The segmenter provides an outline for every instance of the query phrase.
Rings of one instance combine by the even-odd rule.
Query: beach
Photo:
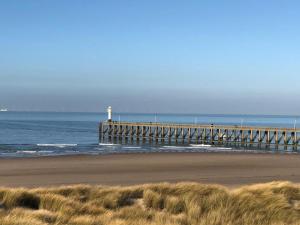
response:
[[[69,156],[58,156],[23,158],[4,158],[0,159],[0,186],[13,187],[32,187],[80,184],[105,185],[131,185],[148,183],[167,182],[181,182],[186,181],[224,185],[228,187],[237,187],[242,185],[274,181],[290,181],[300,183],[300,155],[296,154],[281,154],[261,153],[257,154],[241,153],[139,153],[136,154],[83,155]]]

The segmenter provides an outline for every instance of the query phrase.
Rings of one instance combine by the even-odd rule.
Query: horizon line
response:
[[[242,113],[196,113],[191,113],[175,112],[177,113],[171,112],[124,112],[116,111],[118,112],[113,112],[113,114],[142,114],[161,115],[177,115],[198,116],[196,115],[203,116],[207,115],[216,116],[265,116],[284,117],[300,117],[300,115],[292,114],[268,114]],[[38,113],[94,113],[107,114],[107,112],[103,111],[57,111],[51,110],[47,111],[43,110],[9,110],[5,113],[14,112],[26,112],[31,113],[29,112]]]

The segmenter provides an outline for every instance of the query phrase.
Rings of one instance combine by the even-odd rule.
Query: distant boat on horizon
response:
[[[7,112],[9,110],[6,108],[0,108],[0,112]]]

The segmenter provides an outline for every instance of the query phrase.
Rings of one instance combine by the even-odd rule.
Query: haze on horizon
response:
[[[300,3],[296,1],[173,1],[114,1],[73,1],[61,0],[45,1],[31,0],[25,1],[12,0],[0,2],[0,105],[13,110],[68,111],[104,111],[107,105],[112,105],[115,111],[124,112],[222,113],[245,114],[283,114],[300,115],[300,108],[298,101],[300,94],[300,31],[299,27],[300,15]]]

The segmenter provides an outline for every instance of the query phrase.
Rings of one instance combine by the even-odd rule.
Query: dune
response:
[[[75,225],[97,225],[101,224],[116,225],[141,225],[156,225],[160,224],[173,225],[210,225],[214,224],[223,225],[250,225],[265,224],[296,225],[300,224],[300,186],[289,182],[275,182],[245,186],[233,189],[229,189],[223,186],[186,182],[173,184],[167,183],[138,185],[134,186],[100,186],[82,185],[27,189],[23,188],[0,188],[0,225],[49,225],[53,224],[60,225],[66,224]]]

